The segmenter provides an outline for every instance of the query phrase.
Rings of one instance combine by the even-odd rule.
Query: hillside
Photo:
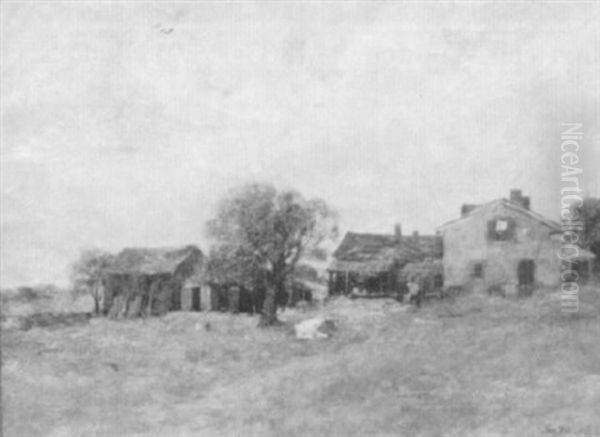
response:
[[[173,313],[161,318],[117,322],[96,318],[78,325],[19,330],[7,329],[2,332],[2,392],[4,436],[13,436],[362,436],[596,436],[600,435],[600,342],[600,300],[597,292],[587,289],[578,315],[561,315],[558,296],[541,292],[532,298],[514,300],[473,296],[428,303],[418,310],[387,300],[351,301],[340,298],[321,310],[287,311],[280,316],[287,324],[279,329],[259,330],[254,317],[214,313]],[[291,332],[292,322],[319,313],[336,321],[337,330],[331,339],[316,341],[296,341]]]

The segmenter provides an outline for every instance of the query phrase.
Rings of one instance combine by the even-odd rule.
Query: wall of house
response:
[[[218,306],[218,297],[216,292],[211,285],[207,284],[201,285],[201,310],[206,311],[216,310]]]
[[[200,261],[202,256],[196,255],[194,256],[188,256],[177,268],[172,276],[170,286],[173,291],[172,294],[171,304],[169,310],[182,310],[182,298],[186,292],[184,288],[187,279],[195,275],[201,267]]]
[[[485,233],[487,229],[483,220],[471,216],[451,224],[443,230],[443,241],[444,251],[443,255],[444,283],[446,287],[471,285],[477,282],[473,275],[474,264],[486,259],[485,242]]]
[[[104,314],[114,318],[137,317],[143,314],[148,315],[158,315],[169,311],[172,307],[173,294],[175,290],[172,275],[167,274],[155,275],[115,274],[106,275],[102,310]]]
[[[550,236],[550,228],[534,219],[505,206],[501,203],[496,203],[487,208],[482,208],[481,212],[448,225],[443,230],[444,254],[443,260],[445,286],[466,286],[472,288],[487,288],[494,285],[518,285],[518,263],[524,259],[533,259],[535,264],[535,281],[537,285],[552,286],[559,284],[560,264],[556,254],[558,242]],[[508,218],[514,221],[513,237],[507,241],[494,241],[488,238],[488,220]],[[474,278],[474,265],[481,262],[483,269],[483,278]]]
[[[212,286],[208,284],[192,284],[192,285],[183,286],[181,294],[181,309],[184,311],[193,311],[193,294],[196,292],[195,289],[199,290],[200,311],[211,311],[218,310],[218,291]]]

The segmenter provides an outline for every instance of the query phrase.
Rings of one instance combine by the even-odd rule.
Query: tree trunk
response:
[[[267,287],[266,294],[260,321],[259,323],[259,327],[277,326],[282,324],[277,318],[277,300],[278,296],[281,296],[284,290],[285,276],[285,258],[281,257],[274,266],[271,285]]]
[[[94,301],[94,315],[98,316],[100,313],[100,296],[99,287],[98,283],[93,285],[92,293],[92,297]]]
[[[277,298],[284,290],[284,284],[283,279],[277,279],[273,285],[267,288],[259,325],[259,327],[276,326],[282,325],[281,323],[277,318]]]
[[[275,326],[279,324],[277,317],[276,297],[277,289],[274,287],[269,287],[266,292],[265,298],[264,302],[259,323],[259,327]]]

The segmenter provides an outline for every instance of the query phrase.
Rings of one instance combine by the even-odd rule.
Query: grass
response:
[[[336,301],[321,310],[284,313],[285,327],[269,330],[256,329],[256,317],[211,313],[173,313],[161,318],[117,322],[94,318],[87,325],[3,331],[2,336],[2,390],[4,436],[201,436],[514,436],[600,436],[600,342],[600,296],[591,287],[582,294],[579,314],[561,314],[558,295],[543,291],[526,300],[463,296],[453,302],[433,301],[416,310],[388,301]],[[292,323],[317,313],[337,321],[338,329],[332,339],[319,341],[299,341],[290,334]]]

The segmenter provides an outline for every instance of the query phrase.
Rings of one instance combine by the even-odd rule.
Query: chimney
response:
[[[461,217],[463,217],[464,216],[477,207],[477,205],[471,204],[463,204],[461,208]]]
[[[412,235],[414,239],[418,239],[419,235],[419,232],[416,230],[414,230],[412,234]]]
[[[510,192],[510,200],[516,203],[520,203],[522,196],[522,190],[518,189],[511,189]]]
[[[510,192],[510,201],[515,203],[528,210],[530,209],[530,199],[528,196],[526,197],[522,195],[522,190],[518,189],[511,189]]]
[[[400,242],[402,238],[402,230],[400,222],[394,225],[394,235],[397,242]]]

